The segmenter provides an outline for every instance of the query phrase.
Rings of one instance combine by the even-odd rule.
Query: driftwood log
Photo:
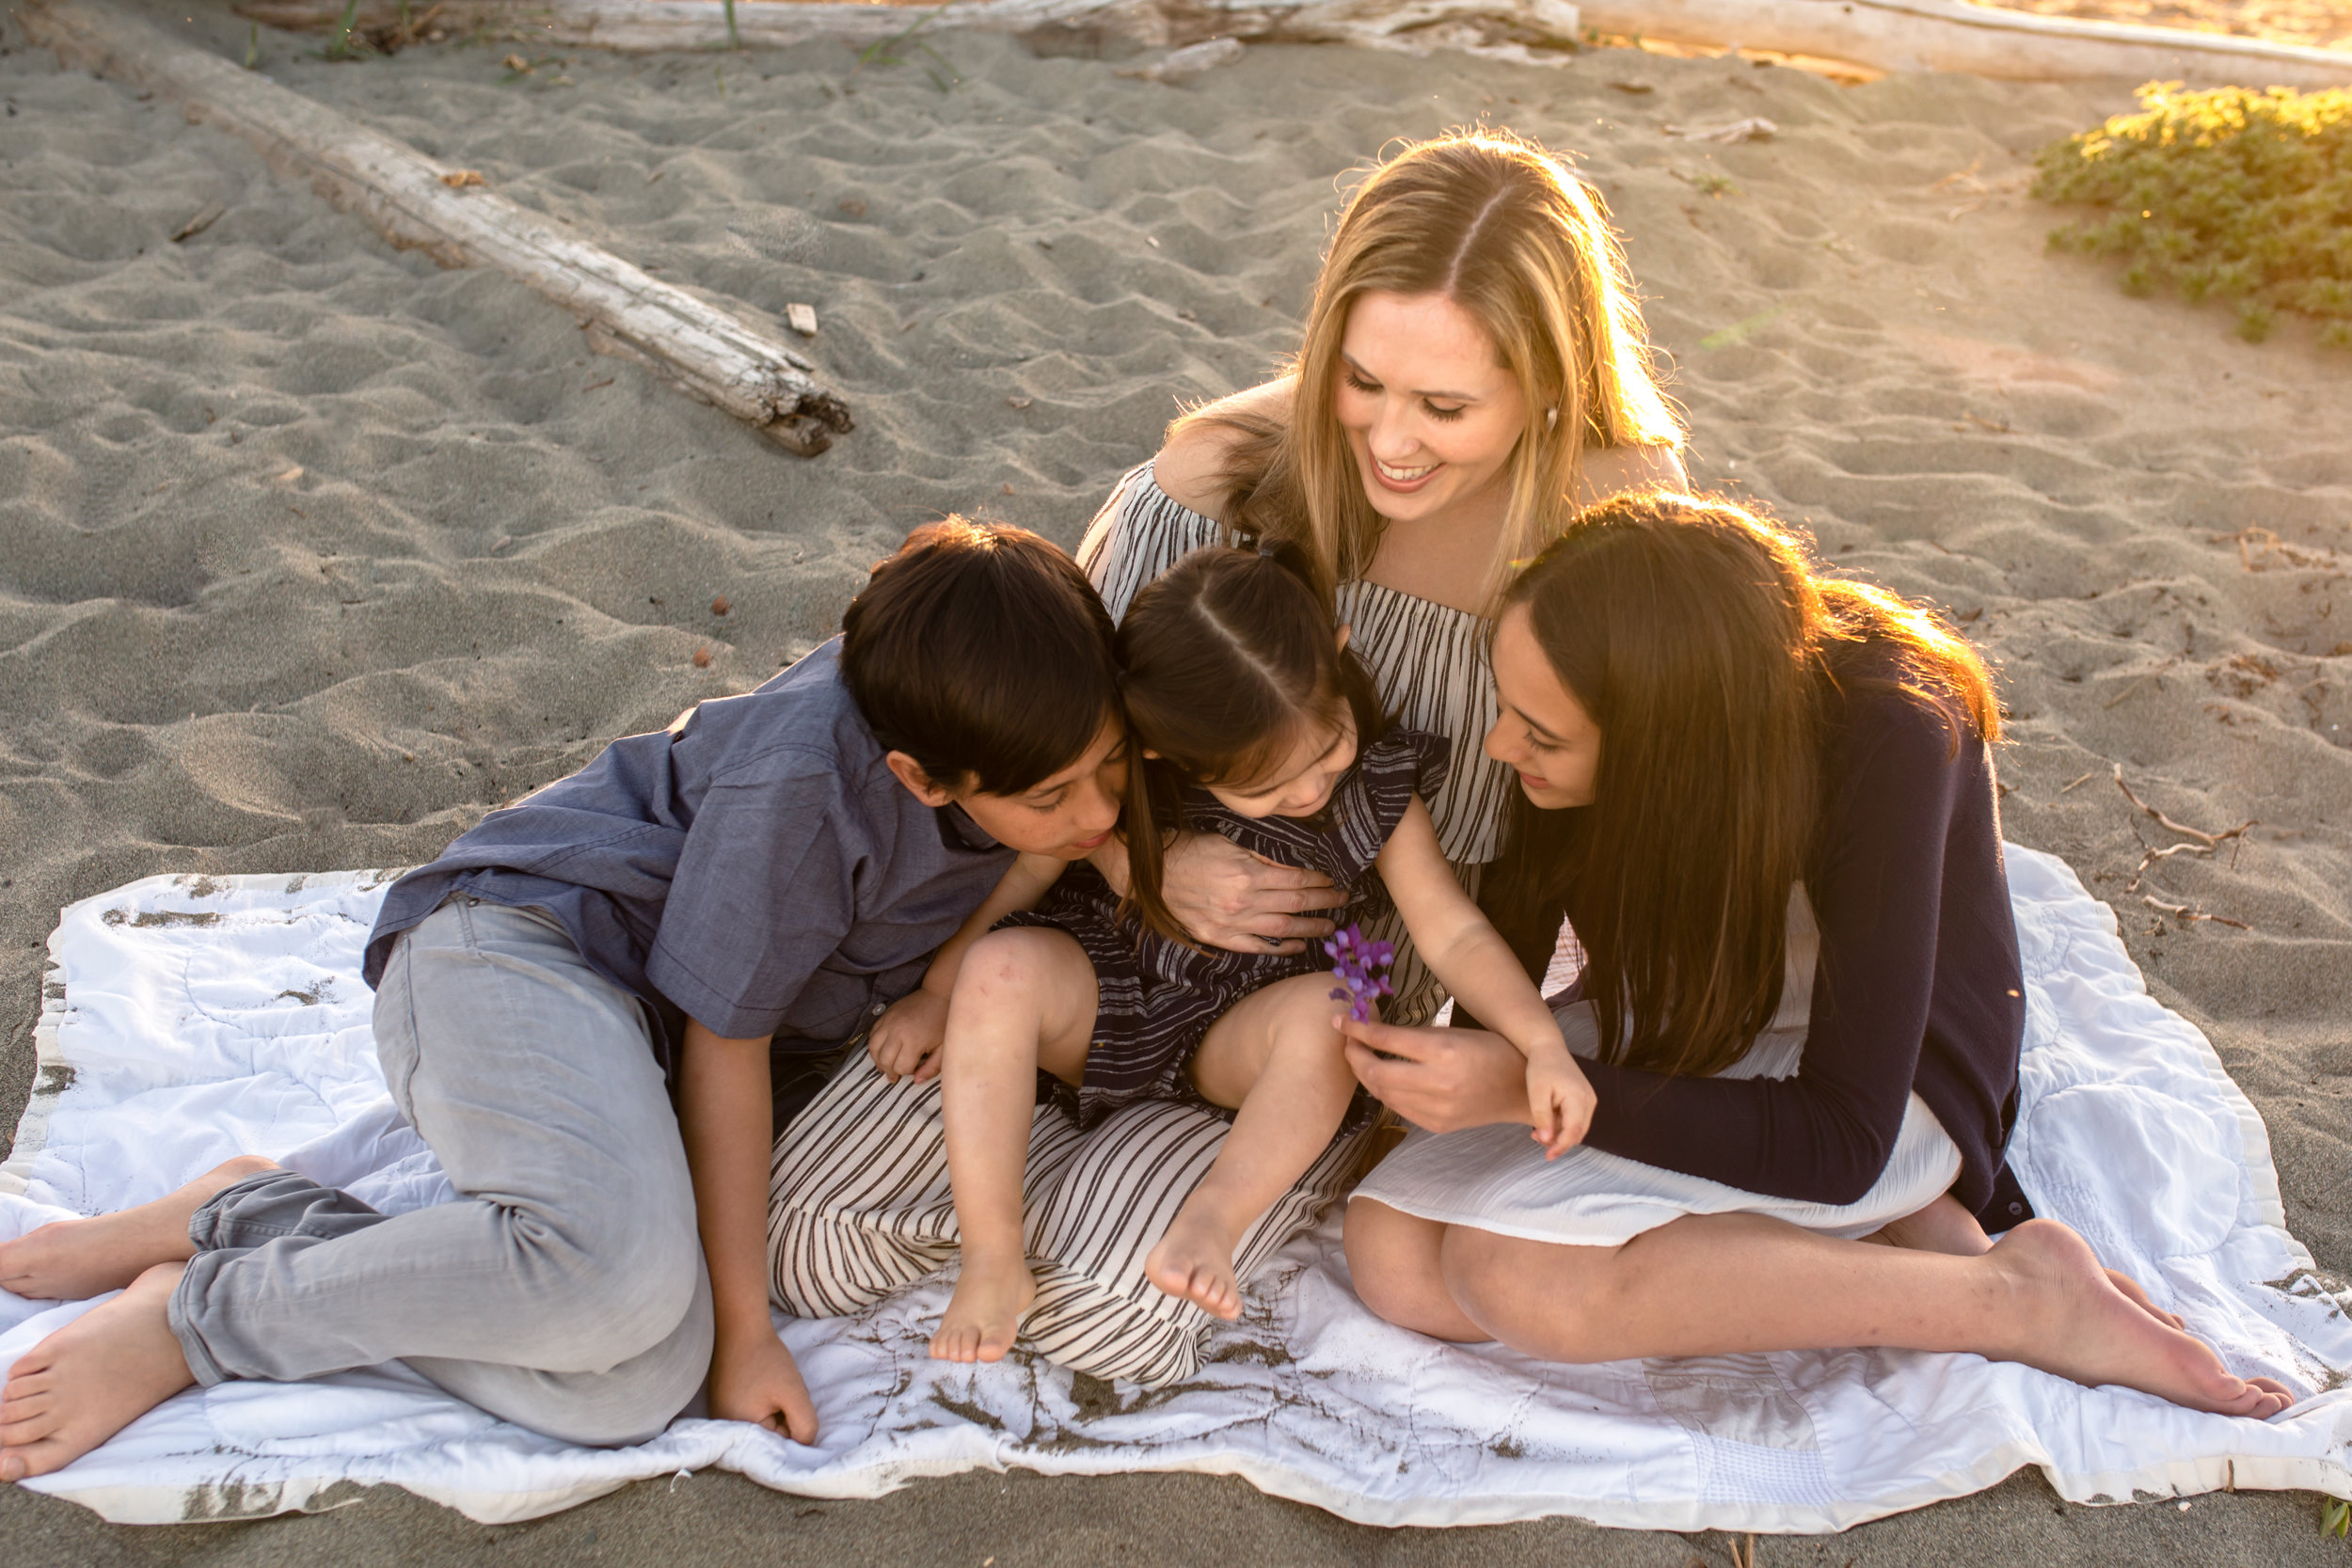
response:
[[[878,42],[914,29],[1007,32],[1076,51],[1178,48],[1224,37],[1248,42],[1343,43],[1419,53],[1442,46],[1524,59],[1530,51],[1574,49],[1581,24],[1573,0],[958,0],[943,7],[909,0],[882,4],[837,0],[740,0],[734,6],[734,40],[749,46],[780,46],[822,38],[859,43]],[[432,25],[451,36],[597,46],[624,52],[726,47],[731,41],[722,0],[440,0]],[[277,27],[319,28],[337,24],[344,8],[336,0],[240,0],[238,13]],[[363,0],[359,26],[377,31],[399,25],[399,0]]]
[[[1581,7],[1563,0],[957,0],[922,23],[926,32],[964,29],[1012,33],[1078,47],[1177,48],[1222,37],[1255,42],[1343,42],[1419,52],[1443,46],[1516,58],[1560,59],[1582,39],[1584,28],[1695,47],[1753,49],[1847,62],[1887,72],[1940,71],[2017,80],[2178,79],[2195,84],[2314,88],[2352,84],[2352,54],[2213,34],[1998,10],[1956,0],[1582,0]],[[433,24],[452,34],[645,51],[724,46],[730,41],[721,0],[441,0]],[[868,43],[904,32],[926,14],[913,5],[841,3],[837,0],[738,0],[735,35],[745,45],[783,45],[822,37]],[[240,13],[276,26],[316,27],[334,24],[343,8],[333,0],[241,0]],[[366,0],[361,15],[369,26],[391,26],[399,14],[396,0]]]
[[[1605,32],[1635,35],[1684,45],[1748,48],[1851,61],[1887,72],[1943,71],[2002,79],[2042,81],[2122,77],[2135,81],[2181,80],[2196,85],[2323,88],[2352,84],[2352,54],[2230,36],[1998,10],[1956,0],[1587,0],[1584,22]]]
[[[119,11],[74,0],[39,0],[19,12],[30,36],[67,61],[176,103],[191,120],[212,124],[249,141],[279,172],[307,178],[323,197],[365,219],[396,246],[421,248],[445,266],[489,266],[539,292],[580,319],[593,347],[644,363],[664,380],[762,429],[792,451],[814,456],[853,425],[846,405],[814,380],[809,361],[723,312],[557,228],[480,185],[479,176],[436,163],[407,147]]]

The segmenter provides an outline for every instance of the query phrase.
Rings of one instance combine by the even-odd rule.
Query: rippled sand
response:
[[[1556,69],[1274,47],[1177,90],[998,39],[943,39],[953,90],[836,46],[630,60],[568,50],[510,84],[496,50],[437,46],[355,67],[312,58],[317,40],[263,34],[263,69],[754,320],[813,303],[817,357],[861,428],[808,462],[586,346],[567,316],[501,278],[398,253],[229,139],[25,49],[11,23],[0,66],[0,1112],[25,1095],[40,946],[59,905],[150,872],[316,869],[421,861],[485,812],[704,697],[747,689],[827,634],[865,568],[913,525],[958,507],[1031,524],[1067,542],[1178,406],[1263,376],[1290,344],[1342,182],[1389,138],[1486,117],[1570,150],[1613,203],[1692,423],[1694,473],[1809,523],[1835,562],[1944,604],[1997,657],[2013,735],[2001,758],[2010,836],[2063,854],[2115,909],[2157,992],[2207,1028],[2270,1125],[2291,1226],[2339,1275],[2352,1263],[2352,374],[2297,325],[2249,347],[2223,311],[2124,298],[2099,264],[2042,254],[2053,214],[2020,194],[2034,148],[2129,104],[2122,91],[1898,78],[1851,89],[1790,71],[1605,50]],[[967,1476],[868,1504],[805,1505],[720,1478],[633,1491],[552,1521],[490,1531],[393,1494],[325,1518],[173,1532],[108,1531],[66,1504],[0,1494],[9,1561],[485,1559],[579,1561],[591,1529],[615,1560],[1100,1560],[1120,1545],[1172,1560],[1493,1560],[1719,1561],[1721,1540],[1609,1535],[1562,1521],[1454,1537],[1378,1534],[1197,1477],[1076,1482]],[[2068,1510],[2033,1478],[1823,1543],[1764,1543],[1764,1562],[2338,1561],[2307,1497],[2211,1497],[2192,1509]],[[2131,885],[2145,847],[2175,842],[2110,781],[2117,763],[2145,800],[2201,829],[2261,822],[2214,857],[2174,856]],[[1661,133],[1758,115],[1779,138],[1707,151]],[[173,10],[174,24],[242,57],[246,27]],[[214,199],[226,215],[182,245],[167,236]],[[2247,926],[2163,915],[2146,898]]]

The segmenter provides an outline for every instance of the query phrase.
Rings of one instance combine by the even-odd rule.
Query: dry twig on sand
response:
[[[2224,832],[2210,832],[2177,822],[2156,808],[2146,803],[2131,788],[2124,779],[2121,763],[2113,768],[2113,779],[2131,804],[2168,831],[2195,841],[2207,852],[2223,842],[2239,838],[2257,822],[2250,819]]]
[[[2244,529],[2234,533],[2214,535],[2214,542],[2234,542],[2238,548],[2243,567],[2249,572],[2264,571],[2280,562],[2293,566],[2326,568],[2339,564],[2339,558],[2332,549],[2313,549],[2290,544],[2270,529],[2256,526]]]
[[[2151,867],[2178,855],[2211,856],[2223,842],[2233,843],[2234,865],[2235,849],[2255,821],[2250,819],[2224,832],[2211,832],[2180,823],[2140,799],[2124,780],[2121,764],[2116,764],[2113,775],[2119,788],[2133,806],[2168,831],[2181,836],[2184,842],[2162,847],[2143,847],[2143,855],[2124,891],[2137,892]],[[2233,918],[2206,913],[2187,904],[2165,904],[2151,894],[2143,894],[2142,902],[2151,909],[2188,923],[2205,921],[2249,931],[2251,926]]]
[[[190,119],[215,124],[250,143],[282,172],[302,176],[335,204],[364,218],[396,246],[421,248],[445,266],[487,265],[527,285],[580,318],[594,348],[641,362],[672,384],[758,427],[793,451],[814,456],[853,424],[846,405],[813,378],[810,361],[722,311],[589,244],[564,235],[539,217],[488,191],[462,189],[465,175],[205,51],[181,43],[133,16],[72,0],[41,0],[19,11],[28,34],[64,59],[177,103]]]
[[[2143,903],[2153,911],[2180,920],[2185,924],[2208,922],[2249,932],[2253,928],[2246,923],[2223,916],[2204,912],[2185,904],[2167,904],[2151,895],[2143,895]]]

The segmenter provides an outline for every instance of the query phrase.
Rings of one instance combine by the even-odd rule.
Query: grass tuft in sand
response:
[[[2139,88],[2140,109],[2043,149],[2032,194],[2048,201],[2096,205],[2107,215],[2066,224],[2049,234],[2051,248],[2124,259],[2122,287],[2136,297],[2172,285],[2192,304],[2210,297],[2235,301],[2240,336],[2258,343],[2269,335],[2280,309],[2319,318],[2321,343],[2352,350],[2352,88],[2302,94],[2287,88],[2183,91],[2178,82]]]

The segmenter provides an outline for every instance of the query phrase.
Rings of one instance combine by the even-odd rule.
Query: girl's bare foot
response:
[[[2268,1378],[2243,1379],[2230,1372],[2208,1345],[2161,1320],[2153,1307],[2120,1290],[2083,1238],[2058,1222],[2037,1218],[2015,1227],[1996,1244],[1989,1257],[2025,1298],[2037,1304],[2026,1316],[2036,1326],[2027,1342],[2010,1349],[2008,1357],[2090,1386],[2116,1385],[2148,1392],[2191,1408],[2225,1415],[2267,1418],[2296,1402],[2285,1386]]]
[[[1016,1257],[1003,1264],[974,1256],[967,1250],[959,1277],[940,1326],[929,1345],[931,1357],[962,1362],[993,1362],[1001,1360],[1016,1342],[1021,1320],[1036,1296],[1036,1282],[1025,1258]]]
[[[1152,1283],[1169,1295],[1193,1301],[1215,1317],[1230,1321],[1239,1316],[1241,1298],[1233,1269],[1232,1240],[1209,1218],[1195,1214],[1193,1203],[1185,1204],[1146,1259],[1145,1272]]]
[[[1960,1256],[1981,1256],[1994,1245],[1973,1215],[1947,1193],[1919,1212],[1889,1224],[1862,1240],[1878,1243]],[[2158,1322],[2177,1330],[2185,1328],[2182,1319],[2156,1307],[2137,1280],[2113,1269],[2106,1269],[2106,1277],[2129,1300]]]
[[[2129,1300],[2157,1321],[2176,1330],[2185,1330],[2185,1324],[2183,1319],[2157,1307],[2135,1278],[2109,1268],[2103,1271],[2110,1282]]]
[[[188,1228],[196,1211],[230,1185],[277,1166],[260,1156],[241,1156],[225,1163],[164,1197],[137,1207],[90,1218],[54,1222],[0,1245],[0,1289],[28,1299],[81,1300],[125,1287],[155,1263],[185,1261],[195,1254]]]
[[[145,1270],[117,1297],[92,1309],[41,1340],[17,1361],[0,1396],[0,1482],[54,1472],[100,1446],[121,1429],[194,1382],[167,1317],[168,1301],[186,1265],[173,1261]]]

